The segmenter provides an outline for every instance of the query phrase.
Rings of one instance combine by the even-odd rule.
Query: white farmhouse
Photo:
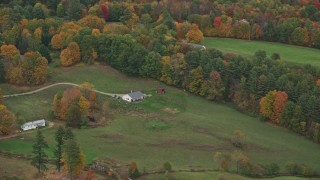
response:
[[[129,102],[139,101],[144,99],[144,94],[139,91],[135,91],[137,92],[133,92],[122,96],[122,99]]]
[[[45,121],[46,120],[42,119],[40,120],[39,120],[31,122],[23,123],[25,124],[21,125],[21,129],[24,131],[32,129],[36,129],[38,127],[44,127],[45,125]]]

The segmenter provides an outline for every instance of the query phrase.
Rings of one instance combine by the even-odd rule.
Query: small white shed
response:
[[[135,91],[137,92],[133,92],[122,96],[122,99],[129,102],[139,101],[144,99],[144,94],[139,91]]]
[[[39,120],[38,120],[31,122],[23,123],[25,124],[21,125],[21,129],[24,131],[32,129],[36,129],[38,127],[45,127],[45,120],[43,119]]]

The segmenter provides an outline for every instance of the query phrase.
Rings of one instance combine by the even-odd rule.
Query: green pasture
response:
[[[320,146],[288,130],[261,121],[257,118],[251,117],[223,104],[218,104],[197,96],[191,95],[181,90],[165,86],[158,81],[129,77],[120,73],[109,67],[98,65],[84,67],[60,68],[50,69],[50,78],[48,84],[61,81],[79,83],[87,81],[93,84],[98,90],[107,92],[124,93],[134,90],[139,90],[152,96],[139,103],[128,104],[122,103],[129,110],[125,112],[112,111],[112,122],[107,126],[95,128],[75,130],[76,138],[80,144],[86,157],[86,163],[90,163],[94,160],[108,158],[118,161],[122,165],[130,164],[134,159],[137,163],[140,171],[151,171],[158,170],[164,162],[170,161],[174,170],[197,168],[205,168],[214,169],[218,168],[213,160],[214,153],[218,151],[232,152],[236,150],[231,143],[232,134],[236,130],[241,130],[245,135],[246,147],[244,151],[249,157],[251,162],[263,164],[274,162],[279,164],[283,173],[286,163],[290,161],[301,163],[311,166],[316,170],[320,170],[320,155],[319,150]],[[13,111],[26,120],[31,120],[49,117],[48,113],[52,108],[52,101],[55,93],[68,87],[60,86],[32,95],[4,99],[4,103]],[[35,134],[31,131],[10,139],[0,141],[0,151],[30,155]],[[51,158],[55,144],[54,137],[57,124],[62,122],[55,122],[56,127],[43,129],[43,133],[50,147],[48,153]],[[155,94],[156,87],[164,87],[168,90],[166,94]],[[99,96],[99,101],[118,101],[109,97]],[[16,87],[6,86],[8,92],[19,91]],[[153,126],[160,126],[160,128],[149,128]],[[203,177],[214,176],[204,174]]]
[[[208,38],[204,38],[203,43],[207,48],[214,48],[222,51],[226,53],[230,53],[239,54],[245,56],[252,56],[256,51],[261,50],[265,50],[270,57],[274,53],[279,53],[282,60],[292,63],[305,64],[309,64],[320,67],[320,50],[311,48],[297,46],[285,44],[269,42],[259,41],[254,41],[234,39],[222,38],[212,38],[206,37]]]

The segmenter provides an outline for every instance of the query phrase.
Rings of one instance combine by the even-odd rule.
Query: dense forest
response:
[[[226,37],[273,41],[320,48],[320,28],[318,22],[320,18],[320,4],[318,0],[310,1],[306,0],[246,1],[211,1],[207,0],[193,1],[170,0],[158,1],[148,1],[138,0],[134,2],[85,0],[44,0],[40,1],[32,0],[15,0],[2,2],[0,12],[0,33],[1,58],[0,65],[0,81],[16,85],[39,85],[46,82],[48,63],[59,62],[59,60],[52,58],[51,54],[59,53],[61,66],[68,67],[80,62],[90,64],[99,61],[109,65],[129,75],[153,78],[170,85],[185,89],[191,93],[219,102],[233,102],[234,106],[243,112],[261,116],[262,120],[286,127],[319,143],[320,139],[320,69],[307,65],[296,65],[288,64],[282,61],[279,54],[275,53],[269,58],[263,50],[256,52],[252,57],[247,58],[232,54],[226,54],[214,49],[200,50],[184,44],[180,41],[195,43],[201,43],[203,36]],[[14,116],[1,104],[1,113],[9,114],[10,124],[3,128],[2,133],[8,133],[8,128],[12,126]]]

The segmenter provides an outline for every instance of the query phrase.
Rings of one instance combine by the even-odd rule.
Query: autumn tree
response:
[[[46,165],[48,162],[48,157],[45,152],[45,148],[46,150],[48,147],[47,143],[46,143],[42,134],[40,130],[37,131],[36,140],[33,146],[33,151],[34,156],[32,159],[31,164],[37,168],[39,173],[42,171],[46,171],[48,169],[46,166]]]
[[[68,172],[71,178],[73,179],[73,177],[78,176],[82,171],[84,167],[84,164],[85,158],[82,152],[78,143],[73,139],[69,139],[71,140],[66,140],[64,143],[63,150],[62,161],[64,165],[64,169]]]
[[[221,168],[225,171],[229,171],[229,170],[231,163],[231,155],[229,153],[223,152],[225,153],[220,152],[216,152],[214,155],[214,159],[217,164],[219,168]]]
[[[244,144],[244,138],[245,136],[243,132],[239,130],[235,130],[233,133],[233,144],[234,146],[239,148],[243,148]]]
[[[68,111],[71,104],[77,104],[78,101],[81,96],[82,95],[80,90],[77,88],[71,88],[66,90],[65,90],[62,95],[62,97],[60,103],[61,103],[60,108],[62,109],[56,111],[59,112],[60,112],[58,118],[63,119],[61,120],[66,120],[67,114]]]
[[[57,34],[53,36],[51,40],[51,47],[56,50],[61,50],[64,46],[64,41],[63,37],[59,34]]]
[[[11,132],[14,127],[16,119],[15,115],[11,112],[9,111],[5,105],[0,104],[0,132],[5,135],[7,135]]]
[[[268,119],[270,119],[273,113],[274,101],[276,95],[276,91],[270,91],[265,97],[261,98],[260,103],[260,114],[264,117]]]
[[[26,84],[31,85],[37,85],[42,84],[46,81],[47,77],[47,70],[48,62],[46,58],[42,57],[40,53],[28,52],[24,54],[24,59],[21,63],[22,73],[22,75]]]
[[[18,49],[13,45],[2,45],[0,49],[0,54],[6,59],[7,59],[11,60],[15,58],[19,58],[20,53]]]
[[[288,96],[286,92],[282,91],[277,91],[275,95],[275,96],[273,104],[273,113],[271,119],[271,121],[278,124],[279,123],[279,119],[284,110],[285,110],[286,104],[288,100]]]
[[[233,161],[235,161],[237,169],[238,174],[239,172],[239,170],[243,168],[244,168],[249,165],[249,158],[242,152],[244,151],[235,150],[237,151],[232,152],[231,157]]]
[[[196,24],[192,24],[192,27],[191,28],[186,35],[187,41],[187,42],[200,44],[202,41],[204,37],[203,38],[203,34],[199,29],[199,28]]]
[[[131,164],[130,168],[129,169],[129,176],[130,178],[135,179],[139,177],[140,177],[140,173],[138,169],[137,164],[134,160]]]
[[[93,85],[87,82],[83,82],[85,83],[80,84],[80,90],[84,98],[90,102],[90,107],[91,107],[95,104],[96,100],[96,96],[97,96]]]
[[[190,92],[197,94],[199,94],[201,91],[201,87],[204,81],[203,73],[203,69],[200,67],[197,68],[192,70],[191,70],[189,74],[189,84],[188,88]]]
[[[92,15],[88,15],[83,18],[79,20],[79,23],[85,26],[89,27],[93,29],[96,29],[103,30],[104,25],[106,24],[104,19],[100,18],[97,16]]]
[[[208,79],[202,84],[200,95],[205,96],[210,100],[222,100],[224,95],[225,89],[224,85],[219,72],[217,71],[212,71],[210,74]]]
[[[66,49],[63,50],[60,55],[61,63],[61,65],[66,67],[69,66],[70,66],[80,61],[80,49],[77,43],[75,42],[71,42]]]

